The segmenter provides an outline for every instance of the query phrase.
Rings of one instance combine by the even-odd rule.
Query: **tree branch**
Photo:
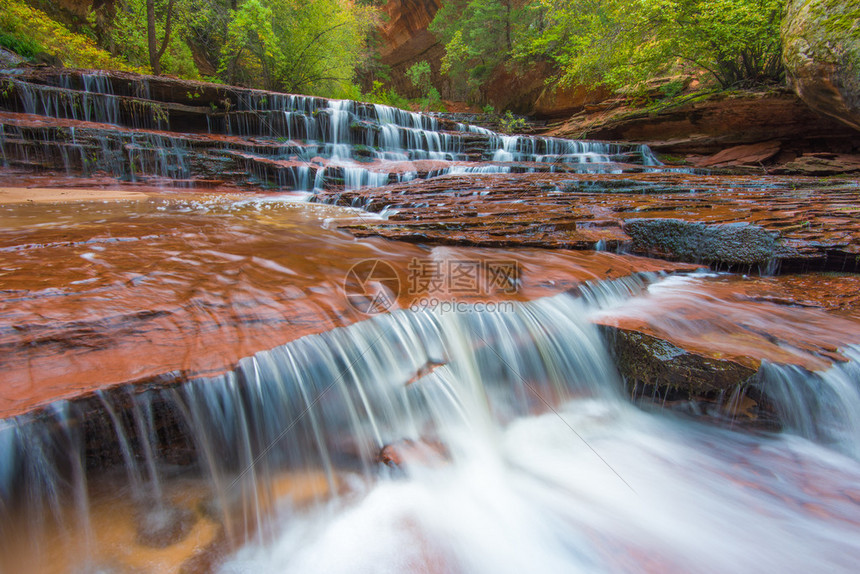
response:
[[[342,22],[327,29],[321,31],[311,39],[308,43],[302,50],[298,56],[294,61],[294,64],[287,73],[292,74],[298,62],[300,62],[304,56],[305,52],[319,39],[324,35],[342,26],[346,25],[346,22]]]
[[[161,48],[158,50],[157,55],[159,61],[168,47],[172,26],[173,6],[175,0],[168,0],[167,12],[165,26],[165,34]]]

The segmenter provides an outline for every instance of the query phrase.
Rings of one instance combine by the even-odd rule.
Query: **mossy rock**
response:
[[[600,329],[610,348],[620,372],[627,382],[656,387],[663,393],[671,391],[684,398],[714,396],[750,383],[754,380],[757,370],[737,360],[714,358],[682,349],[670,342],[642,332],[604,325]]]
[[[813,109],[823,114],[833,117],[860,131],[860,5],[854,0],[789,0],[782,26],[783,57],[789,82],[799,96]]]
[[[758,226],[745,223],[713,224],[675,219],[653,218],[637,218],[624,221],[624,230],[631,237],[634,252],[650,255],[655,255],[688,262],[736,266],[764,265],[771,261],[794,253],[782,245],[777,234]]]

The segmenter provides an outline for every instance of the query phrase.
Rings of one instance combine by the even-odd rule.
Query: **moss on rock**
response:
[[[660,338],[636,331],[601,325],[601,330],[608,343],[620,372],[628,383],[638,383],[658,388],[662,391],[671,390],[687,398],[710,396],[750,383],[756,375],[756,370],[733,360],[708,357],[688,351]]]
[[[625,221],[624,230],[633,240],[633,250],[638,253],[662,256],[687,262],[719,264],[731,266],[742,265],[762,265],[788,254],[787,250],[780,242],[777,234],[759,226],[745,223],[713,224],[675,219],[649,218],[638,218]]]

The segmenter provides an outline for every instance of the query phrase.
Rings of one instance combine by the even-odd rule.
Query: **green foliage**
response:
[[[446,53],[442,60],[442,72],[452,80],[452,86],[456,95],[471,100],[480,99],[480,89],[498,65],[506,61],[514,46],[519,30],[522,10],[515,7],[516,3],[512,0],[447,0],[440,8],[429,28],[444,42]]]
[[[614,89],[634,89],[650,78],[669,73],[706,71],[723,87],[782,81],[779,27],[784,0],[573,0],[535,0],[514,3],[509,0],[445,0],[430,28],[446,46],[441,69],[450,79],[456,96],[473,101],[484,101],[482,89],[500,66],[548,64],[557,71],[552,80],[565,84],[602,84]],[[675,96],[680,89],[678,83],[665,86],[665,97]]]
[[[386,105],[403,109],[408,109],[411,107],[408,99],[400,95],[393,89],[387,89],[381,81],[374,81],[370,92],[363,93],[358,85],[352,84],[345,86],[343,90],[333,95],[338,98]]]
[[[495,107],[489,104],[485,104],[482,109],[483,113],[488,115],[495,114]]]
[[[413,86],[417,88],[422,95],[421,106],[423,110],[438,109],[441,107],[441,97],[438,91],[431,83],[431,69],[428,61],[421,61],[414,64],[407,70],[406,74]]]
[[[416,87],[422,94],[426,94],[431,88],[431,69],[429,63],[426,61],[421,61],[414,64],[406,71],[406,75],[414,87]]]
[[[616,88],[638,84],[657,74],[688,67],[707,70],[722,87],[780,80],[781,76],[779,26],[783,5],[783,0],[641,0],[633,3],[620,0],[538,0],[530,5],[532,27],[515,55],[521,59],[550,59],[560,71],[558,78],[564,83],[600,83]]]
[[[447,111],[441,100],[441,95],[435,87],[431,87],[428,91],[426,97],[421,99],[420,104],[421,109],[425,111],[436,111],[443,112]]]
[[[46,51],[30,38],[24,37],[3,32],[0,32],[0,46],[1,46],[25,58],[32,58],[37,54]]]
[[[358,99],[373,103],[377,103],[394,107],[405,109],[409,107],[409,100],[400,95],[392,88],[386,90],[383,83],[379,81],[374,81],[371,92]]]
[[[500,126],[501,131],[505,133],[510,134],[521,132],[528,124],[524,118],[514,116],[512,112],[509,109],[504,115],[499,118]]]
[[[84,68],[111,69],[138,71],[137,69],[114,57],[106,51],[98,47],[93,40],[83,35],[74,33],[61,24],[53,20],[45,13],[30,7],[25,2],[18,0],[0,0],[0,31],[10,37],[21,39],[25,38],[48,53],[59,57],[65,65]]]
[[[131,63],[142,68],[149,68],[149,56],[147,44],[146,16],[146,0],[123,0],[117,3],[116,15],[107,31],[108,36],[107,40],[113,47],[113,51],[122,56]],[[183,39],[185,28],[183,19],[177,15],[172,22],[173,28],[168,46],[160,60],[162,73],[193,79],[200,79],[189,47]],[[164,36],[165,18],[156,18],[156,33],[159,43]],[[187,13],[188,7],[180,0],[176,0],[173,10],[180,14]],[[156,4],[156,14],[165,12],[167,0],[158,0]]]
[[[361,59],[369,32],[375,21],[376,10],[359,4],[342,3],[337,0],[314,0],[307,2],[296,0],[246,0],[236,11],[227,28],[225,43],[223,47],[219,74],[227,83],[238,83],[280,91],[328,95],[348,90],[354,75],[355,67]]]
[[[687,84],[683,79],[674,79],[659,87],[659,91],[663,99],[672,99],[679,95],[685,88]]]
[[[226,41],[227,29],[233,15],[231,7],[231,0],[183,0],[184,9],[180,13],[182,20],[185,40],[192,45],[202,58],[214,66],[220,61],[222,49]],[[211,73],[207,69],[206,74]]]

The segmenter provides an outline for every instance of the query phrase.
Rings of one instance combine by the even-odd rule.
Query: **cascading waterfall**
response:
[[[820,466],[831,482],[847,485],[860,478],[857,419],[860,408],[860,351],[849,349],[850,362],[818,375],[773,366],[764,370],[760,383],[783,414],[788,431],[836,446],[851,459],[787,437],[759,438],[635,411],[622,396],[620,381],[590,316],[593,310],[642,293],[658,277],[644,275],[580,288],[581,299],[566,294],[510,306],[509,311],[399,311],[291,343],[243,360],[232,373],[173,386],[139,390],[132,387],[101,391],[92,399],[57,403],[42,413],[17,417],[0,423],[0,451],[6,463],[0,477],[4,531],[26,524],[34,533],[58,523],[65,532],[85,532],[92,545],[85,553],[93,568],[100,568],[87,509],[93,486],[113,466],[124,469],[126,488],[143,525],[181,522],[183,514],[167,493],[180,476],[191,476],[207,485],[208,501],[235,545],[248,545],[224,566],[225,571],[303,571],[326,546],[344,545],[339,529],[362,533],[374,515],[382,531],[382,541],[359,536],[371,551],[349,550],[349,562],[324,558],[325,571],[394,571],[440,560],[444,570],[517,572],[531,565],[566,571],[632,571],[631,564],[618,563],[611,549],[631,553],[650,552],[661,568],[717,572],[738,564],[756,565],[742,554],[723,557],[693,539],[722,532],[722,521],[752,521],[771,531],[756,549],[774,564],[826,564],[847,572],[836,551],[859,551],[856,537],[833,536],[833,526],[798,507],[790,512],[796,530],[783,530],[768,517],[776,502],[749,510],[748,493],[734,484],[752,481],[778,501],[797,496],[807,476],[791,476],[788,462],[800,457]],[[287,503],[293,494],[277,491],[277,484],[289,475],[316,476],[326,485],[303,512]],[[763,448],[768,454],[763,464],[780,472],[774,480],[725,469],[725,459],[747,460]],[[401,449],[404,479],[389,475],[378,460],[387,444]],[[672,546],[692,515],[697,517],[687,548]],[[780,555],[784,540],[795,540],[798,551]],[[697,562],[699,556],[713,554],[714,564]],[[415,526],[402,532],[396,525],[403,520]],[[718,496],[719,504],[691,502]],[[847,508],[840,519],[860,519]]]
[[[222,99],[211,101],[212,109],[169,101],[170,95],[154,94],[146,77],[117,81],[102,73],[69,73],[32,81],[20,76],[9,76],[7,89],[0,96],[0,109],[65,120],[60,124],[47,126],[16,119],[0,121],[0,150],[5,165],[22,164],[61,168],[70,174],[103,172],[126,179],[175,178],[193,185],[193,178],[232,177],[265,181],[282,189],[307,192],[323,188],[348,190],[447,174],[577,171],[597,173],[622,173],[633,165],[637,171],[664,169],[646,146],[565,140],[530,136],[503,136],[486,129],[441,121],[435,117],[376,104],[247,90],[225,92]],[[182,133],[166,134],[172,123],[183,125]],[[194,100],[191,90],[183,98]],[[217,101],[225,107],[219,112]]]
[[[579,286],[576,293],[508,305],[507,310],[401,310],[244,357],[230,373],[187,381],[179,370],[141,384],[109,388],[0,421],[0,572],[168,572],[152,558],[156,551],[212,542],[219,559],[181,571],[262,572],[660,572],[855,571],[860,547],[860,346],[847,346],[839,351],[846,360],[818,373],[767,361],[748,383],[777,416],[783,431],[746,432],[712,426],[666,411],[637,410],[629,400],[593,318],[628,302],[646,315],[658,312],[648,295],[694,279],[643,273]],[[207,107],[188,94],[182,102],[169,100],[160,81],[67,71],[40,83],[9,75],[0,99],[0,158],[4,164],[90,175],[103,173],[133,181],[168,180],[172,186],[195,185],[194,179],[262,181],[291,190],[351,189],[448,174],[556,171],[611,173],[664,170],[647,146],[507,135],[385,106],[211,86]],[[211,312],[214,323],[229,315],[277,323],[285,316],[276,297],[302,297],[301,288],[276,282]],[[213,274],[224,285],[234,281],[234,262],[254,279],[270,272],[298,278],[319,260],[292,269],[265,259],[253,243],[240,256],[204,246],[211,256],[231,261]],[[82,238],[80,258],[101,266],[99,247],[115,237]],[[202,279],[188,303],[206,314],[222,300],[204,295],[211,286]],[[171,289],[172,273],[138,274],[136,267],[117,282],[154,282]],[[662,318],[677,332],[696,330],[695,321],[676,311]],[[250,218],[297,231],[280,213],[260,212]],[[236,224],[226,240],[240,242],[253,233]],[[152,237],[184,232],[177,226],[158,223]],[[271,315],[253,313],[261,298],[275,302]],[[138,211],[122,207],[122,217],[147,226]],[[671,296],[705,301],[694,287]],[[331,276],[310,288],[332,295]],[[206,221],[196,221],[202,232],[220,238]],[[67,244],[62,228],[51,245]]]
[[[826,371],[811,373],[800,367],[767,363],[762,367],[756,384],[765,396],[774,403],[780,419],[788,431],[808,439],[825,444],[854,458],[860,459],[860,347],[851,345],[842,350],[849,362],[836,364]]]
[[[177,470],[167,461],[178,452],[193,451],[193,460],[184,464],[207,480],[225,524],[235,524],[235,512],[254,519],[229,535],[239,542],[269,531],[266,505],[274,479],[283,472],[322,472],[336,493],[339,473],[350,472],[371,480],[377,476],[376,456],[385,445],[405,440],[439,440],[456,460],[460,456],[455,438],[462,432],[493,433],[496,424],[561,404],[576,394],[618,402],[618,385],[606,352],[579,301],[563,296],[512,306],[513,311],[455,314],[401,311],[319,335],[310,336],[243,360],[235,371],[216,378],[189,382],[177,387],[137,391],[133,388],[99,392],[94,399],[59,403],[45,412],[3,421],[0,438],[6,471],[2,475],[2,529],[21,522],[19,512],[30,516],[25,522],[38,530],[47,519],[86,530],[86,493],[93,479],[84,471],[88,464],[92,472],[111,463],[124,467],[131,498],[146,511],[165,512],[164,484]]]

